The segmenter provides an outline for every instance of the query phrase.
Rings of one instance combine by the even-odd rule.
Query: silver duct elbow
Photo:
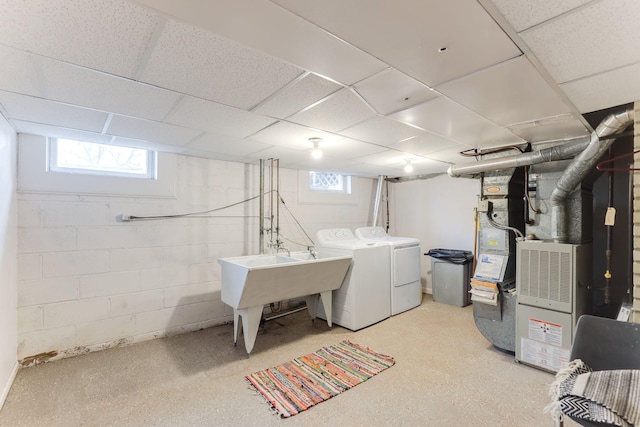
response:
[[[634,119],[634,109],[628,109],[622,112],[613,114],[604,119],[592,134],[590,141],[586,148],[573,160],[559,180],[550,198],[552,235],[554,241],[562,243],[567,241],[566,222],[566,200],[569,195],[578,185],[604,154],[615,140],[615,138],[600,140],[607,137],[623,131]]]

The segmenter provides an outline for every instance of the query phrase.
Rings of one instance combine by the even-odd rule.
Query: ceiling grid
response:
[[[0,16],[0,110],[19,133],[48,132],[51,136],[79,138],[255,164],[262,156],[277,157],[288,167],[303,169],[318,168],[365,176],[402,175],[405,160],[411,158],[415,174],[443,173],[450,164],[465,160],[459,151],[581,137],[591,131],[581,114],[640,100],[640,3],[636,0],[576,0],[531,2],[527,0],[407,0],[391,2],[365,0],[310,2],[287,0],[239,0],[232,2],[153,0],[1,0],[3,12]],[[322,138],[324,157],[320,165],[309,157],[312,137]]]

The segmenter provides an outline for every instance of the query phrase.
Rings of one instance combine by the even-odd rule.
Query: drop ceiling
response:
[[[209,0],[0,0],[0,111],[19,132],[73,138],[253,164],[264,158],[279,158],[282,166],[298,169],[335,171],[362,176],[403,176],[407,160],[415,167],[411,175],[444,172],[450,164],[468,162],[459,152],[585,136],[592,130],[582,114],[640,100],[640,3],[636,0],[455,0],[350,1],[250,0],[218,1]],[[321,138],[322,160],[312,160],[310,138]]]

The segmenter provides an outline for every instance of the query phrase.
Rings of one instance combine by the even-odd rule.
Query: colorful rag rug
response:
[[[364,346],[345,340],[336,345],[326,346],[314,352],[265,370],[256,372],[245,377],[249,382],[266,400],[273,409],[282,417],[290,417],[355,386],[394,365],[395,361],[392,357],[375,352]]]

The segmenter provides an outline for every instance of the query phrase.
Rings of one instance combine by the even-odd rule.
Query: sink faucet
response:
[[[290,249],[284,246],[282,241],[278,240],[275,245],[276,249],[276,254],[282,250],[283,251],[287,253],[287,256],[290,256]]]
[[[318,255],[316,251],[313,249],[314,248],[310,246],[307,248],[312,258],[313,259],[317,259]]]

